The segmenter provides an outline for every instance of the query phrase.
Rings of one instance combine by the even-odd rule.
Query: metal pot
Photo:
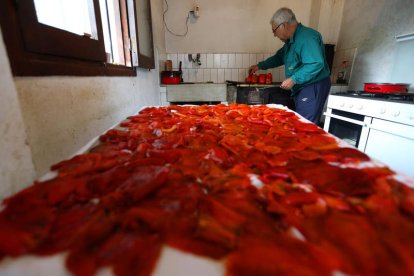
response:
[[[181,83],[181,78],[182,72],[180,71],[162,71],[161,74],[161,83],[164,84],[177,84]]]
[[[364,91],[366,92],[379,93],[395,93],[408,92],[408,91],[410,84],[399,83],[395,84],[389,83],[365,83],[364,86]]]

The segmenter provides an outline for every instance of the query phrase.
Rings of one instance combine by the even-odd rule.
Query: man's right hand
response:
[[[259,70],[259,67],[256,65],[252,65],[249,69],[249,75],[254,73]]]

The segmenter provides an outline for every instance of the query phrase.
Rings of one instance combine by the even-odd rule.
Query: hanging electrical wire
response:
[[[188,31],[188,22],[190,15],[191,11],[189,11],[186,20],[186,30],[184,34],[177,34],[172,31],[169,29],[165,20],[165,15],[167,12],[169,7],[168,4],[167,0],[164,0],[166,4],[166,9],[163,14],[163,21],[166,28],[168,32],[175,36],[183,37],[187,35]]]

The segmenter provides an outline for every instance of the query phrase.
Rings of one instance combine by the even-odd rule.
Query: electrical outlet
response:
[[[200,16],[200,7],[196,4],[194,4],[193,10],[190,12],[193,14],[194,18],[199,18]]]

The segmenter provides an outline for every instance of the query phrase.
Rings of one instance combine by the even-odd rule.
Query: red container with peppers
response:
[[[266,74],[260,74],[258,77],[258,83],[261,84],[265,84],[266,82]]]
[[[268,73],[266,74],[265,83],[267,84],[271,84],[272,82],[272,73]]]
[[[248,77],[245,78],[245,82],[251,84],[271,84],[272,82],[272,73],[268,73],[266,74],[262,74],[258,75],[254,74],[249,74]]]

